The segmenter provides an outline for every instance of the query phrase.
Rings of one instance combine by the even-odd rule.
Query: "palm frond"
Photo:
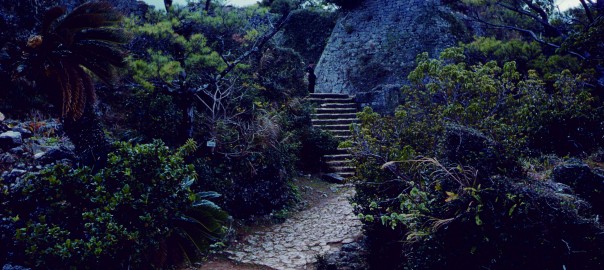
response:
[[[76,33],[74,37],[74,41],[93,40],[97,40],[106,42],[122,44],[128,42],[132,37],[121,29],[103,27],[101,28],[91,28],[83,29]]]
[[[103,26],[108,26],[120,20],[122,16],[110,3],[102,1],[98,2],[87,2],[77,7],[67,15],[57,27],[57,30],[65,30],[83,28],[95,28]]]
[[[125,50],[114,44],[102,41],[96,40],[82,40],[73,45],[72,50],[76,55],[92,58],[96,58],[99,60],[105,61],[115,66],[122,67],[125,65],[124,58],[127,54]]]
[[[102,58],[97,57],[92,55],[82,56],[78,61],[79,64],[87,69],[105,83],[111,86],[114,82],[117,74],[116,68],[109,63],[109,62]]]
[[[121,15],[109,13],[94,13],[92,14],[83,14],[75,16],[71,16],[62,21],[56,29],[60,31],[65,29],[71,33],[73,33],[78,30],[88,28],[96,28],[109,26],[113,25],[121,20]]]
[[[51,8],[45,13],[42,23],[41,33],[44,35],[48,33],[51,28],[53,23],[57,21],[58,18],[65,14],[66,10],[64,7],[57,7],[59,6]]]

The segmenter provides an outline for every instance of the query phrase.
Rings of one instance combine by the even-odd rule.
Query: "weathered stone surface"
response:
[[[16,159],[12,154],[8,153],[4,153],[0,155],[0,163],[7,164],[12,164],[16,162]]]
[[[363,106],[370,106],[381,112],[392,112],[397,105],[401,94],[400,87],[405,84],[407,75],[414,67],[417,54],[427,52],[434,57],[445,48],[457,44],[466,26],[459,16],[447,8],[438,0],[411,0],[407,1],[389,0],[365,0],[361,6],[341,16],[334,29],[326,47],[316,68],[317,81],[316,93],[343,93],[356,95],[356,101]]]
[[[345,178],[335,173],[328,173],[322,175],[323,180],[330,182],[339,183],[343,183],[345,180]]]
[[[74,153],[70,150],[64,147],[60,147],[56,148],[52,148],[45,152],[41,152],[34,155],[35,159],[42,164],[48,164],[54,162],[58,160],[67,159],[73,160],[75,157]]]
[[[0,146],[1,148],[6,150],[11,148],[16,147],[22,144],[22,137],[21,133],[13,131],[7,131],[0,134]]]
[[[283,223],[250,235],[242,241],[225,252],[231,260],[242,263],[267,266],[276,269],[314,269],[312,265],[316,262],[318,255],[325,255],[339,250],[345,245],[363,237],[362,223],[354,215],[348,200],[354,193],[354,189],[348,186],[342,188],[338,193],[314,207],[297,213]]]
[[[26,267],[15,265],[7,264],[3,266],[2,270],[31,270],[31,269]]]
[[[576,194],[590,203],[594,211],[598,214],[604,214],[604,201],[601,199],[604,194],[604,172],[600,169],[592,169],[586,164],[576,159],[571,159],[566,162],[554,168],[552,176],[554,181],[570,186]]]
[[[18,127],[15,127],[11,130],[13,131],[21,133],[22,138],[25,139],[32,137],[33,135],[31,131],[25,128],[17,126]]]

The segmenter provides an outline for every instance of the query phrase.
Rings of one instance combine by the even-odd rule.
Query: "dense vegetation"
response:
[[[555,13],[550,1],[454,1],[455,7],[491,27],[485,30],[493,37],[481,37],[472,42],[444,50],[439,56],[418,55],[415,69],[408,76],[410,84],[402,89],[404,98],[394,115],[381,116],[367,108],[359,114],[361,124],[353,127],[354,137],[343,145],[352,148],[357,168],[357,194],[354,200],[357,212],[366,225],[371,264],[377,269],[437,269],[444,268],[467,269],[597,269],[604,265],[602,249],[601,199],[594,199],[604,186],[601,164],[604,131],[601,77],[602,60],[596,53],[585,52],[602,46],[602,41],[586,33],[601,31],[602,10],[593,5],[564,14]],[[518,36],[512,30],[528,34],[526,39]],[[556,18],[541,23],[545,16]],[[576,158],[587,160],[591,168]]]
[[[321,157],[335,150],[337,142],[330,134],[311,127],[312,105],[306,101],[305,66],[317,62],[338,16],[359,7],[364,1],[318,0],[266,0],[247,8],[228,7],[221,1],[191,1],[184,7],[165,0],[167,11],[150,10],[133,1],[88,2],[76,0],[56,1],[3,1],[0,6],[0,130],[21,134],[11,142],[2,141],[0,193],[0,265],[18,265],[40,269],[159,269],[201,258],[225,243],[233,220],[273,214],[296,203],[297,194],[290,181],[300,172],[313,173],[321,169]],[[408,74],[398,109],[391,115],[381,115],[368,108],[357,114],[361,123],[351,126],[353,137],[340,145],[354,155],[356,194],[352,202],[367,231],[368,262],[376,269],[599,269],[604,267],[604,229],[602,225],[604,181],[604,60],[603,55],[604,1],[581,1],[581,7],[564,12],[557,11],[552,0],[441,1],[478,25],[482,36],[442,51],[441,55],[418,54],[415,69]]]
[[[3,12],[13,11],[20,17],[35,16],[38,23],[26,23],[7,15],[2,18],[2,25],[12,26],[2,33],[2,82],[10,86],[2,94],[0,110],[12,119],[38,116],[28,125],[31,143],[52,142],[58,145],[59,159],[45,163],[36,160],[32,168],[8,166],[0,184],[0,262],[43,269],[66,269],[72,267],[92,269],[164,268],[207,254],[211,247],[223,245],[232,217],[244,218],[279,211],[296,201],[296,194],[289,182],[299,170],[317,171],[321,155],[335,149],[336,143],[329,134],[312,128],[310,124],[311,105],[302,99],[306,93],[302,52],[309,61],[316,61],[327,39],[328,31],[316,32],[323,39],[310,47],[290,48],[302,36],[291,27],[284,29],[291,18],[317,19],[316,29],[328,29],[335,19],[332,13],[308,6],[303,12],[294,2],[269,3],[234,10],[212,1],[171,7],[165,12],[137,9],[134,3],[119,5],[122,12],[137,11],[125,18],[107,2],[76,3],[56,1],[42,5],[35,2],[3,4]],[[46,132],[48,120],[47,116],[60,117],[61,126]],[[62,149],[70,147],[61,136],[67,136],[75,146],[75,159]],[[288,41],[289,47],[284,47],[273,37],[278,34]],[[27,146],[26,153],[34,154],[35,146]],[[68,8],[52,8],[53,4],[65,4]],[[19,160],[29,163],[27,156]]]

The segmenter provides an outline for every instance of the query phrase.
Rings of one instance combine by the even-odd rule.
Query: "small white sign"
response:
[[[207,141],[207,147],[211,147],[212,148],[216,147],[216,142],[213,140],[209,140],[211,141]]]

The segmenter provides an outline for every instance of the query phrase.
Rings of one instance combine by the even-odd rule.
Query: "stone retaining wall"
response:
[[[464,23],[451,11],[437,0],[365,0],[361,7],[343,14],[339,19],[315,71],[318,78],[316,88],[318,93],[344,93],[354,95],[361,106],[370,106],[381,112],[392,112],[400,100],[400,88],[406,81],[407,74],[414,68],[416,55],[423,52],[429,52],[431,56],[437,55],[442,49],[456,44],[458,37],[466,31]]]

